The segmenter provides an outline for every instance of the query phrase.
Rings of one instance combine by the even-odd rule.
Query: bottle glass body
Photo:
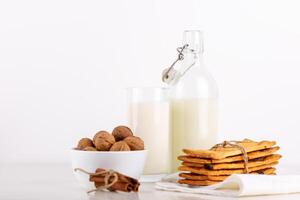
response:
[[[184,34],[184,43],[189,45],[187,50],[183,52],[184,57],[182,69],[185,69],[193,63],[194,63],[179,79],[175,85],[171,89],[171,106],[172,128],[171,127],[172,135],[172,171],[176,171],[180,163],[177,158],[178,156],[182,154],[182,149],[186,148],[203,149],[208,149],[217,142],[217,124],[218,102],[218,90],[215,81],[203,65],[202,33],[199,31],[186,31]]]

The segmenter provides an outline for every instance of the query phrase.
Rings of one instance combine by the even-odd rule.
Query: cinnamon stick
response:
[[[137,192],[139,188],[140,184],[137,179],[132,178],[120,173],[116,172],[115,173],[117,174],[118,178],[116,182],[111,186],[108,188],[107,189],[111,191],[117,191],[130,192],[132,191]],[[105,179],[106,175],[105,174],[93,175],[95,174],[91,175],[89,180],[92,182],[94,182],[96,188],[103,186],[105,186]],[[98,173],[106,171],[106,170],[99,168],[97,169],[96,169],[95,173]],[[114,177],[109,177],[108,182],[108,184],[110,184],[114,181]]]
[[[108,189],[112,191],[116,191],[116,190],[125,192],[129,192],[133,191],[135,187],[130,183],[120,182],[118,182],[116,183],[109,188]],[[103,186],[106,183],[102,182],[95,182],[95,186],[96,188],[99,187]]]
[[[127,176],[123,174],[116,172],[120,181],[123,182],[130,182],[135,184],[138,183],[138,180]],[[102,172],[106,170],[99,168],[97,168],[96,171],[96,173]],[[92,177],[104,177],[104,175],[100,175],[96,176],[94,175],[89,176]]]
[[[140,184],[141,183],[136,183],[138,184],[134,184],[133,190],[134,192],[138,192]]]
[[[117,173],[118,177],[118,182],[128,182],[133,184],[137,184],[138,182],[137,180],[123,175],[119,173]],[[104,182],[105,176],[103,175],[91,175],[89,180],[92,182]],[[110,182],[114,179],[113,178],[114,177],[109,178],[108,182]]]

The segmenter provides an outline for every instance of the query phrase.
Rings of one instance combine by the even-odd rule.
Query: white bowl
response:
[[[85,170],[89,172],[95,172],[96,168],[111,169],[136,179],[139,179],[143,172],[144,166],[146,159],[147,154],[147,150],[135,151],[84,151],[72,149],[71,154],[72,168],[76,178],[83,187],[87,189],[90,189],[94,187],[92,183],[89,180],[89,176],[79,171],[75,172],[74,168],[80,168]]]

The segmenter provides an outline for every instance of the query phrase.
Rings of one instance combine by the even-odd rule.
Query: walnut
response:
[[[126,138],[123,140],[127,143],[131,150],[144,150],[144,143],[142,139],[138,137],[132,136]]]
[[[88,146],[83,149],[85,151],[96,151],[98,150],[94,147]]]
[[[109,151],[109,150],[114,143],[115,143],[115,139],[112,135],[105,131],[101,131],[95,134],[93,141],[94,141],[94,144],[97,150],[102,151]]]
[[[101,130],[103,131],[99,131],[94,135],[93,140],[94,145],[95,143],[96,138],[104,132],[108,133],[109,134],[107,131]]]
[[[110,151],[130,151],[130,148],[127,143],[123,141],[119,141],[119,142],[114,143],[110,149]]]
[[[116,141],[119,141],[125,139],[126,137],[133,136],[133,134],[130,128],[129,128],[125,126],[117,126],[117,127],[113,129],[112,135],[114,136]]]
[[[83,138],[81,139],[80,139],[79,143],[78,141],[77,149],[81,150],[87,147],[93,147],[94,145],[93,146],[93,141],[91,139],[87,138]]]

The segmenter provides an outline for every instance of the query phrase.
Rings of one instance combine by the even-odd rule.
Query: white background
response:
[[[182,32],[186,29],[201,29],[205,31],[205,62],[218,83],[220,91],[220,139],[276,139],[282,148],[283,163],[300,163],[298,153],[300,141],[300,90],[300,22],[300,6],[299,1],[284,0],[280,1],[249,0],[249,1],[179,0],[125,0],[86,1],[63,0],[41,1],[37,0],[21,1],[12,0],[0,2],[0,162],[10,163],[27,162],[55,162],[62,163],[69,162],[69,150],[82,136],[91,136],[99,129],[111,129],[116,125],[126,122],[126,101],[124,89],[129,86],[141,86],[160,85],[161,70],[172,62],[176,55],[175,48],[180,45]]]

